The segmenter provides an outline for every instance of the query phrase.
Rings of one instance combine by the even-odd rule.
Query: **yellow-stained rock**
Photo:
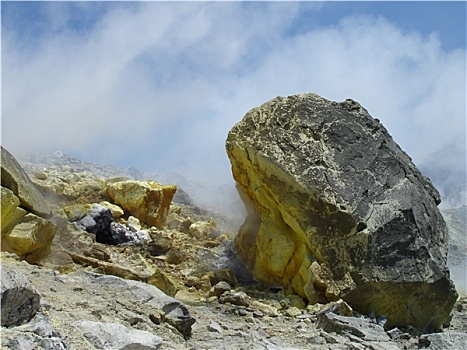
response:
[[[235,239],[234,250],[256,279],[271,285],[279,284],[314,303],[325,303],[342,299],[358,312],[365,314],[371,311],[388,316],[388,327],[396,327],[411,325],[420,329],[439,328],[447,321],[457,296],[446,265],[447,245],[446,226],[437,206],[440,202],[440,195],[428,179],[423,176],[409,158],[394,141],[379,120],[372,118],[362,106],[350,99],[343,102],[329,101],[315,94],[303,94],[286,97],[278,97],[248,112],[243,119],[230,130],[226,142],[226,150],[232,166],[232,173],[248,214]]]
[[[4,187],[1,187],[1,230],[2,236],[7,232],[9,228],[15,224],[20,218],[27,214],[26,210],[19,208],[20,202],[19,198],[10,190]]]
[[[211,218],[207,221],[202,221],[194,222],[189,226],[188,230],[190,235],[198,239],[211,239],[216,238],[221,234],[214,220]]]
[[[175,296],[175,295],[181,288],[181,286],[173,279],[168,275],[160,270],[156,270],[152,276],[148,279],[147,283],[155,286],[165,293],[171,296]]]
[[[125,214],[122,208],[117,205],[111,203],[107,201],[103,201],[99,203],[99,204],[106,208],[110,210],[111,214],[114,219],[118,219]]]
[[[18,223],[14,226],[12,230],[2,236],[2,250],[14,253],[23,258],[30,263],[35,263],[46,257],[50,254],[51,244],[56,232],[57,228],[54,223],[50,221],[29,213],[20,219]]]
[[[21,205],[29,211],[39,216],[47,218],[51,217],[51,211],[48,204],[45,200],[43,196],[39,191],[21,166],[13,156],[5,149],[1,146],[1,186],[9,189],[19,198]]]
[[[131,180],[112,183],[108,183],[107,188],[107,193],[117,205],[121,206],[128,213],[136,217],[143,222],[150,226],[163,227],[166,222],[166,218],[169,211],[171,202],[176,190],[176,186],[172,185],[164,186],[155,181],[135,181]]]
[[[65,206],[63,207],[63,211],[64,211],[69,221],[76,221],[82,218],[87,215],[88,211],[91,207],[91,205],[89,204],[72,204],[74,205]]]

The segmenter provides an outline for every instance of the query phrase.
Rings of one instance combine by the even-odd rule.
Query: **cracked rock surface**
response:
[[[313,303],[344,299],[356,310],[365,314],[370,312],[387,316],[389,326],[412,325],[420,329],[433,328],[438,330],[447,319],[457,296],[446,265],[447,249],[447,228],[439,210],[440,196],[428,178],[424,177],[392,138],[379,120],[372,118],[364,108],[355,101],[333,102],[314,94],[303,94],[286,97],[278,97],[248,112],[243,119],[230,130],[226,143],[226,149],[232,165],[232,172],[248,211],[248,218],[239,230],[235,243],[236,251],[256,278],[267,283],[283,285]]]

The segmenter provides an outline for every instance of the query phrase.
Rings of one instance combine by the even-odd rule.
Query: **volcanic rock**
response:
[[[239,230],[235,243],[237,253],[257,279],[273,285],[281,284],[314,303],[343,299],[355,310],[364,314],[374,311],[376,315],[387,315],[389,327],[412,325],[419,328],[438,328],[449,319],[449,314],[457,297],[446,263],[447,247],[446,225],[437,207],[440,202],[440,196],[429,180],[423,176],[378,120],[371,117],[361,105],[354,101],[332,102],[312,93],[286,97],[278,97],[250,111],[229,133],[226,146],[239,192],[247,208],[248,217]]]
[[[2,250],[14,253],[31,263],[35,263],[45,258],[50,254],[52,241],[57,230],[55,224],[50,221],[30,213],[29,213],[19,219],[14,227],[8,230],[2,231]]]
[[[73,323],[73,326],[77,328],[93,345],[97,349],[109,349],[122,350],[127,349],[150,350],[158,349],[162,344],[162,339],[156,335],[146,331],[131,329],[117,323],[110,323],[96,322],[85,320],[81,320]]]
[[[18,197],[10,190],[4,187],[1,187],[1,228],[2,236],[7,230],[10,226],[15,225],[20,218],[27,214],[27,211],[19,207],[20,201]]]
[[[46,218],[50,217],[51,211],[47,203],[39,191],[18,162],[5,148],[1,147],[1,185],[9,189],[20,199],[21,205],[33,213]]]
[[[5,266],[0,265],[1,283],[1,325],[5,327],[18,326],[31,320],[35,315],[39,309],[40,305],[40,295],[30,284],[28,280],[23,274]]]
[[[108,194],[116,204],[120,206],[127,212],[136,217],[141,221],[151,226],[161,227],[165,225],[167,215],[174,195],[176,191],[176,185],[164,186],[155,181],[129,181],[110,182],[107,186],[107,190]]]

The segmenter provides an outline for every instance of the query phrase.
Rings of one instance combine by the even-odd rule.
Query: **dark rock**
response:
[[[23,274],[11,269],[0,265],[1,281],[1,325],[5,327],[11,327],[20,325],[30,321],[36,314],[40,307],[40,296],[36,290],[31,286],[28,280]]]
[[[50,218],[51,214],[51,210],[42,195],[17,161],[5,148],[1,147],[1,185],[11,190],[20,200],[22,205],[31,212],[41,217]]]
[[[149,239],[150,238],[146,231],[140,230],[135,232],[129,227],[114,221],[110,210],[102,205],[93,203],[86,215],[78,220],[76,222],[80,228],[90,233],[95,234],[97,242],[112,245],[117,245],[131,242],[137,244],[145,238]]]
[[[185,306],[178,302],[173,302],[165,305],[162,309],[165,313],[164,317],[164,321],[170,324],[176,328],[182,335],[186,339],[190,339],[192,330],[191,327],[196,321],[189,313]]]
[[[226,145],[234,176],[249,215],[240,229],[235,242],[235,250],[257,279],[272,285],[282,284],[313,303],[334,301],[342,298],[355,310],[363,314],[374,311],[376,316],[387,315],[389,327],[412,325],[420,329],[440,328],[448,319],[457,295],[446,264],[447,248],[447,232],[445,223],[437,206],[440,202],[440,196],[428,178],[424,177],[410,159],[393,140],[383,125],[355,101],[331,102],[312,93],[286,97],[278,97],[251,111],[229,132]]]
[[[77,221],[78,225],[88,232],[96,235],[96,241],[100,243],[114,244],[114,240],[113,236],[111,232],[110,226],[113,220],[110,210],[98,204],[93,204],[91,208],[88,211],[87,215]],[[117,236],[121,236],[117,232]]]

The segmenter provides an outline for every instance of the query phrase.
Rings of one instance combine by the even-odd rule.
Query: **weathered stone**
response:
[[[135,268],[132,266],[127,267],[120,264],[112,263],[101,260],[97,258],[86,256],[81,255],[70,252],[68,252],[74,263],[79,264],[85,266],[90,266],[94,267],[107,274],[120,277],[126,279],[140,281],[146,281],[152,276],[154,272],[147,269]]]
[[[10,190],[4,187],[1,187],[1,230],[2,236],[9,231],[9,228],[13,226],[17,223],[20,218],[27,214],[27,211],[19,207],[20,201],[16,195]]]
[[[210,291],[208,293],[208,297],[214,296],[218,297],[223,294],[223,293],[231,290],[231,286],[226,282],[224,281],[220,281],[212,287]]]
[[[110,288],[122,298],[127,298],[136,300],[143,303],[146,309],[154,308],[162,312],[161,320],[168,323],[174,327],[187,339],[191,336],[191,327],[196,321],[190,314],[185,306],[178,300],[167,295],[155,286],[137,281],[119,278],[119,277],[103,275],[82,271],[70,274],[69,276],[77,276],[87,283],[89,283],[97,288],[105,287]]]
[[[235,243],[237,253],[257,279],[273,285],[282,284],[312,302],[324,303],[342,298],[353,308],[363,314],[373,311],[378,315],[387,315],[389,327],[411,325],[421,328],[438,328],[449,319],[449,314],[457,296],[446,265],[447,245],[446,226],[437,207],[440,201],[439,194],[428,179],[422,176],[409,157],[401,150],[378,120],[372,118],[363,107],[351,100],[339,103],[326,100],[314,94],[304,94],[284,98],[278,97],[251,111],[229,132],[226,146],[239,192],[247,208],[248,216],[238,233]]]
[[[166,261],[168,264],[172,264],[177,265],[183,262],[186,258],[185,253],[184,253],[179,249],[175,248],[171,248],[166,254]]]
[[[436,333],[432,334],[424,335],[420,338],[420,343],[427,345],[426,348],[432,350],[443,350],[447,349],[454,350],[465,350],[467,343],[467,334],[459,332],[448,332],[444,333]]]
[[[69,254],[63,251],[57,250],[52,252],[49,256],[44,259],[40,260],[40,265],[46,267],[50,269],[56,270],[62,273],[66,273],[70,272],[74,270],[74,266],[73,261]]]
[[[204,275],[209,277],[210,283],[213,286],[218,283],[222,281],[223,281],[227,282],[230,286],[234,288],[238,286],[238,282],[236,277],[234,273],[231,269],[217,269],[219,270],[210,271]]]
[[[73,326],[80,330],[83,334],[92,344],[97,349],[107,349],[124,350],[128,349],[141,350],[151,350],[158,349],[162,344],[162,339],[158,336],[147,331],[128,328],[118,323],[109,323],[97,322],[85,320],[73,322]]]
[[[285,314],[290,317],[295,317],[301,315],[302,315],[302,313],[300,309],[294,306],[293,306],[291,307],[290,307],[285,310]]]
[[[158,256],[167,253],[172,247],[172,241],[170,238],[159,235],[154,235],[152,236],[152,240],[148,245],[148,250],[152,256]]]
[[[123,181],[121,182],[109,183],[107,186],[107,192],[114,202],[126,211],[140,220],[150,226],[164,227],[172,199],[176,191],[176,185],[164,186],[154,181]]]
[[[141,224],[138,218],[136,218],[133,216],[129,216],[127,222],[127,226],[134,232],[141,230]]]
[[[245,292],[239,291],[241,292],[235,292],[230,291],[223,293],[219,298],[219,302],[222,303],[229,303],[235,305],[248,307],[251,304],[252,300]]]
[[[123,209],[118,206],[107,201],[103,201],[99,203],[101,205],[107,209],[109,209],[113,218],[115,219],[119,219],[120,217],[124,215],[124,213]]]
[[[7,327],[18,326],[31,320],[36,314],[40,307],[40,296],[36,290],[31,286],[27,278],[21,273],[1,265],[0,264],[1,284],[1,323],[2,327]]]
[[[22,206],[41,217],[49,218],[51,215],[51,211],[47,203],[42,195],[31,180],[17,161],[5,148],[1,147],[1,185],[11,190],[19,199]]]
[[[331,312],[323,312],[318,315],[317,326],[327,332],[345,333],[349,333],[368,341],[390,341],[390,337],[386,333],[383,327],[373,323],[369,320],[363,318],[349,317],[337,315]]]
[[[2,338],[1,336],[2,349],[19,350],[63,350],[67,349],[67,345],[58,332],[53,327],[49,318],[39,311],[29,322],[18,326],[6,329],[2,329]]]
[[[191,224],[188,230],[190,235],[198,239],[203,239],[216,238],[220,236],[220,232],[215,221],[211,218],[207,221],[203,221],[195,222]]]
[[[2,231],[2,250],[17,254],[30,263],[35,263],[46,257],[50,254],[52,241],[57,230],[56,225],[49,220],[44,219],[34,214],[29,213],[21,218],[12,229],[4,233]]]
[[[344,316],[349,316],[347,317],[353,316],[353,311],[351,307],[344,301],[343,300],[339,300],[339,301],[326,304],[320,311],[321,312],[332,312],[337,315]]]
[[[81,219],[87,215],[89,210],[91,209],[91,204],[83,204],[79,203],[77,204],[69,205],[65,206],[62,208],[64,213],[69,221],[77,221]]]
[[[200,282],[200,278],[196,276],[188,276],[186,279],[185,284],[186,286],[191,287],[196,287]]]
[[[222,333],[222,329],[220,325],[216,322],[215,321],[211,321],[208,326],[208,330],[211,332],[213,332]]]
[[[159,270],[154,272],[154,274],[147,279],[147,283],[156,287],[168,295],[173,296],[180,290],[181,286],[171,277],[167,274]]]

